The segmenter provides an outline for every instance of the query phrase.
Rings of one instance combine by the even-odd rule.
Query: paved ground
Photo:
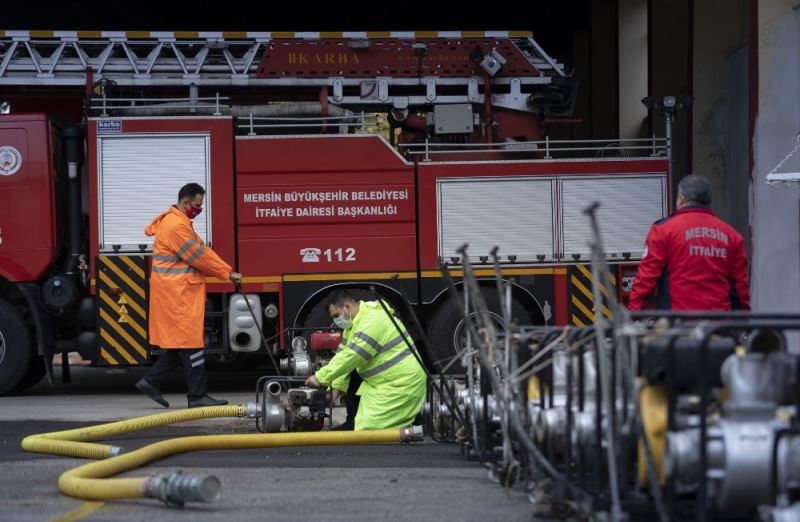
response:
[[[132,388],[142,371],[73,368],[73,385],[52,388],[43,383],[24,396],[0,397],[0,505],[3,509],[0,519],[18,521],[61,520],[187,520],[198,521],[267,520],[432,520],[499,521],[531,520],[531,507],[521,490],[505,490],[490,481],[481,465],[464,460],[457,446],[428,441],[411,445],[390,444],[373,446],[315,447],[200,452],[173,456],[124,476],[136,476],[179,469],[218,476],[223,483],[222,497],[214,504],[192,504],[180,510],[168,509],[157,500],[86,502],[59,495],[56,482],[60,473],[86,461],[78,459],[23,453],[18,442],[26,435],[157,413],[164,410]],[[115,439],[114,443],[130,449],[173,436],[226,433],[256,433],[253,420],[215,419],[134,433]],[[238,403],[252,401],[259,372],[211,375],[211,394]],[[175,409],[185,406],[182,379],[177,372],[165,386],[165,395]]]

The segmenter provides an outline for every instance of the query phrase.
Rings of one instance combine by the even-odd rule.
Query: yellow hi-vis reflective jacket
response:
[[[410,426],[421,409],[426,397],[427,386],[425,373],[403,338],[413,343],[405,327],[399,319],[395,319],[402,332],[400,334],[378,301],[362,302],[350,328],[344,330],[341,344],[332,360],[314,374],[321,385],[346,391],[347,385],[347,376],[355,368],[364,380],[357,391],[360,401],[355,420],[355,430],[364,430],[398,428]]]
[[[150,283],[149,308],[149,343],[165,349],[196,349],[204,347],[204,311],[206,298],[205,285],[205,275],[227,280],[233,269],[206,245],[193,229],[192,222],[185,213],[174,206],[158,216],[146,227],[145,232],[148,236],[155,236]]]

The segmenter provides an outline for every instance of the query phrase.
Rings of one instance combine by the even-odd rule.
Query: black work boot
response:
[[[211,406],[220,406],[228,404],[228,400],[223,400],[215,399],[208,395],[207,395],[195,400],[190,400],[188,403],[188,407],[191,408]]]
[[[352,395],[348,393],[349,394],[343,396],[342,401],[344,402],[346,409],[346,420],[342,423],[331,428],[331,430],[338,431],[347,431],[354,430],[354,423],[360,400],[360,397],[354,393]]]
[[[163,397],[157,388],[151,384],[143,378],[135,384],[137,389],[146,395],[151,399],[162,406],[168,409],[169,404]]]

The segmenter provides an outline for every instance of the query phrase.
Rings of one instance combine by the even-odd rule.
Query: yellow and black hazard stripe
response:
[[[570,324],[578,326],[586,326],[594,324],[595,314],[593,293],[592,295],[593,281],[591,266],[579,264],[570,266],[567,271],[569,300],[568,307]],[[600,282],[600,288],[603,298],[602,313],[607,319],[612,317],[607,303],[609,292],[616,292],[616,275],[611,271],[608,278],[613,288],[608,288]]]
[[[124,365],[138,365],[148,362],[149,356],[147,313],[148,294],[147,269],[147,259],[140,255],[98,256],[96,274],[98,310],[98,364],[107,366]]]

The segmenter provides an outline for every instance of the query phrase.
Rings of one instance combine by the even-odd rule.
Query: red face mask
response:
[[[202,208],[197,208],[193,206],[190,205],[186,211],[185,212],[189,219],[193,219],[197,217],[202,211]]]

